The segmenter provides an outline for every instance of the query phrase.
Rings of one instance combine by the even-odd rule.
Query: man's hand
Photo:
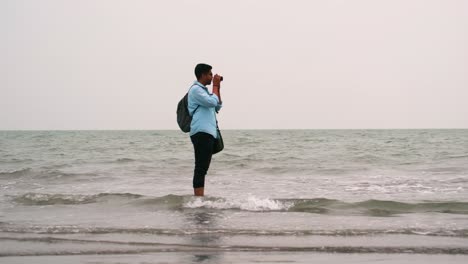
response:
[[[216,87],[220,87],[221,78],[223,77],[219,76],[221,75],[215,74],[213,78],[213,87],[218,86]]]
[[[213,93],[217,95],[219,100],[219,104],[222,104],[220,90],[220,85],[221,79],[222,77],[220,75],[216,74],[213,78]]]

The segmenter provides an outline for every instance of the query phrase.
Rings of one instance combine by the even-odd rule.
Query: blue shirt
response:
[[[189,112],[192,117],[190,132],[190,136],[191,136],[199,132],[204,132],[210,134],[215,138],[217,138],[217,132],[216,115],[215,111],[219,111],[222,106],[219,102],[219,97],[215,94],[210,94],[207,88],[199,82],[195,81],[191,87],[188,93],[188,108]]]

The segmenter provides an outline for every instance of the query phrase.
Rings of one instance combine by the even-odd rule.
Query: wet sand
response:
[[[306,263],[328,263],[332,264],[345,263],[373,263],[388,264],[392,263],[405,264],[415,264],[422,263],[426,264],[439,263],[466,263],[468,259],[467,255],[440,255],[384,254],[350,254],[328,253],[300,252],[191,252],[161,252],[148,254],[86,255],[48,256],[6,257],[0,258],[0,263],[19,264],[29,263],[42,264],[75,264],[82,263],[105,264],[126,263],[130,264],[137,263],[153,264],[162,263],[168,264],[177,263],[260,263],[268,264],[271,263],[295,263],[299,264]]]

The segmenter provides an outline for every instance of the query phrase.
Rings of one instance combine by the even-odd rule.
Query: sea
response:
[[[214,155],[206,178],[205,197],[194,197],[192,186],[194,163],[193,147],[188,134],[176,130],[96,131],[0,131],[0,263],[376,263],[468,263],[468,129],[435,129],[383,130],[222,130],[225,149]]]

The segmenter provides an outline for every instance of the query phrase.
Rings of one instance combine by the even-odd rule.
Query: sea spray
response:
[[[212,199],[208,198],[201,198],[197,197],[190,201],[185,204],[184,207],[189,208],[201,208],[224,209],[235,209],[247,211],[285,211],[289,209],[294,204],[291,202],[285,202],[271,199],[267,198],[261,198],[251,195],[247,196],[249,197],[243,198],[218,198]]]

